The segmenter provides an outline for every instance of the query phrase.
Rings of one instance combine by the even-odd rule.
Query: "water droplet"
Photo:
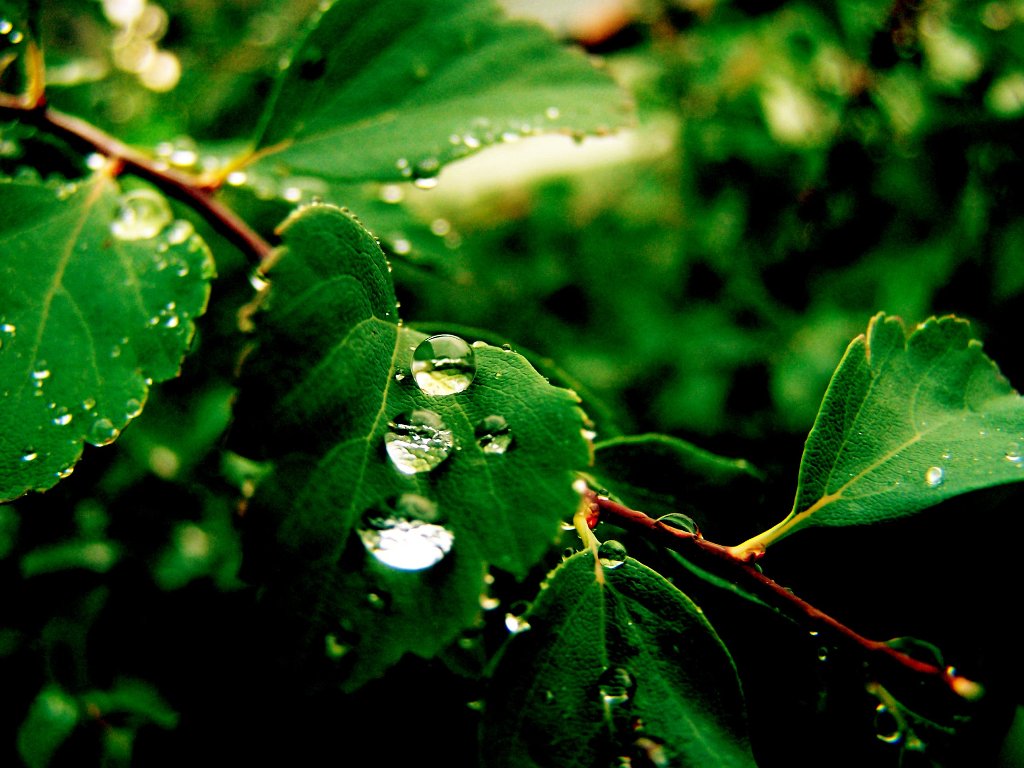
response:
[[[5,323],[0,324],[0,333],[1,333],[12,338],[14,338],[16,334],[16,326],[10,323],[3,322]]]
[[[6,35],[10,33],[13,29],[13,23],[6,19],[0,19],[0,35]]]
[[[74,471],[74,465],[70,465],[56,472],[55,475],[58,479],[65,479],[71,475]]]
[[[390,595],[386,593],[380,593],[372,592],[367,594],[366,599],[367,604],[373,609],[378,611],[382,611],[386,610],[390,607],[391,601]]]
[[[560,116],[560,111],[557,107],[551,106],[545,110],[545,117],[550,120],[557,120]]]
[[[820,646],[817,650],[817,656],[818,660],[823,662],[827,661],[829,653],[827,646]]]
[[[415,382],[424,393],[434,396],[449,395],[464,391],[472,382],[476,372],[473,349],[460,337],[449,334],[441,334],[430,337],[421,342],[414,351],[411,369]]]
[[[404,494],[374,506],[365,514],[358,533],[367,551],[380,562],[398,570],[417,571],[426,569],[441,561],[451,549],[455,534],[437,523],[437,508],[430,500],[414,494]]]
[[[514,609],[518,606],[512,606],[513,610],[506,613],[505,618],[505,625],[510,634],[519,634],[523,632],[528,631],[531,627],[528,621],[523,617],[524,610],[517,611]]]
[[[395,239],[391,243],[391,250],[398,255],[408,255],[412,250],[412,244],[408,239],[400,237]]]
[[[116,238],[127,241],[150,239],[157,236],[172,220],[172,212],[165,198],[157,192],[147,189],[136,189],[121,196],[119,203],[119,209],[111,224],[111,231]]]
[[[489,415],[476,425],[475,430],[476,442],[484,453],[493,454],[503,454],[509,449],[513,441],[513,437],[509,426],[504,418],[499,415]]]
[[[92,398],[86,398],[82,403],[82,408],[87,411],[92,410],[96,405],[96,400]]]
[[[141,401],[135,398],[131,398],[126,403],[126,418],[131,419],[137,417],[142,412],[143,406]]]
[[[481,594],[479,600],[480,606],[485,611],[490,611],[499,607],[501,602],[500,599],[485,594]]]
[[[38,453],[32,449],[28,449],[21,457],[22,462],[28,462],[35,461],[38,457]]]
[[[56,417],[52,420],[53,424],[57,426],[66,426],[72,422],[73,416],[69,413],[65,412],[60,415]]]
[[[623,565],[627,556],[626,547],[616,540],[609,540],[602,543],[598,550],[599,563],[607,569],[616,569]]]
[[[636,684],[629,672],[621,667],[611,667],[603,672],[598,679],[599,692],[603,703],[607,706],[616,706],[626,703],[630,698],[635,690]]]
[[[95,421],[90,429],[89,440],[96,445],[106,445],[114,441],[119,434],[119,431],[108,418],[100,418]]]
[[[168,243],[173,246],[180,245],[186,242],[195,233],[194,226],[188,221],[179,219],[173,222],[173,224],[168,228],[166,236]]]
[[[46,362],[41,360],[36,363],[31,375],[37,386],[41,385],[41,382],[51,377],[51,373]]]
[[[437,218],[431,222],[430,227],[432,234],[439,237],[443,237],[447,235],[451,232],[451,224],[447,219],[441,218]]]
[[[1019,467],[1024,465],[1024,454],[1022,454],[1020,444],[1017,442],[1011,442],[1005,454],[1005,459],[1012,464]]]
[[[696,523],[692,518],[682,513],[671,513],[658,518],[658,521],[667,526],[673,528],[698,536],[700,532]]]
[[[432,470],[447,458],[454,446],[452,433],[435,412],[423,409],[418,409],[396,417],[388,426],[388,431],[385,435],[385,445],[388,455],[397,469],[404,474],[414,474]]]
[[[902,739],[902,733],[898,719],[893,714],[885,704],[879,703],[876,708],[874,719],[874,727],[877,738],[883,742],[892,744],[897,743]]]
[[[944,480],[944,470],[936,465],[928,469],[925,474],[925,480],[927,485],[932,488],[940,486]]]
[[[351,646],[340,641],[337,635],[333,633],[328,633],[325,637],[325,653],[328,658],[336,660],[340,659],[347,654],[351,650]]]

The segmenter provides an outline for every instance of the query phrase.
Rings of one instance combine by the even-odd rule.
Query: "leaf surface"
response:
[[[361,596],[384,590],[398,611],[382,611],[367,621],[394,622],[386,632],[362,625],[351,629],[362,637],[381,636],[373,652],[392,660],[408,649],[430,655],[478,613],[486,562],[521,577],[553,544],[560,520],[572,515],[580,498],[572,487],[575,470],[589,464],[589,442],[582,433],[585,418],[573,392],[552,386],[516,352],[474,344],[475,375],[466,389],[448,394],[430,394],[417,384],[411,372],[413,353],[426,336],[399,325],[389,267],[373,237],[347,213],[330,205],[302,208],[281,226],[283,243],[267,273],[271,286],[266,310],[256,317],[259,346],[245,361],[233,438],[240,452],[276,463],[271,480],[260,485],[248,514],[254,532],[247,556],[255,573],[272,574],[272,580],[290,583],[298,601],[316,608],[309,616],[335,619],[352,611],[343,605],[359,570],[373,565],[380,577],[359,587]],[[376,535],[370,520],[387,516],[398,498],[423,499],[430,513],[415,519],[444,529],[451,545],[436,564],[398,575],[364,537]],[[428,470],[409,473],[388,453],[388,440],[396,434],[404,413],[431,411],[450,433],[448,454]],[[494,415],[505,421],[512,439],[503,453],[487,449],[479,426]],[[432,614],[432,629],[417,639],[409,627],[421,626],[424,609]],[[428,528],[396,533],[415,541]]]
[[[909,515],[964,492],[1024,479],[1024,402],[971,336],[968,322],[951,316],[927,320],[908,336],[900,319],[879,314],[871,320],[867,333],[852,341],[834,374],[805,446],[792,513],[778,525],[736,548],[740,554],[762,551],[765,546],[806,526],[843,526],[875,523]]]
[[[746,737],[744,706],[737,676],[730,656],[699,608],[661,576],[629,557],[617,568],[602,568],[603,583],[596,575],[594,555],[586,551],[570,558],[556,570],[526,618],[531,628],[511,638],[494,671],[490,687],[499,694],[486,702],[482,740],[487,768],[538,766],[582,768],[598,765],[632,764],[754,766]]]
[[[310,31],[282,73],[258,134],[255,151],[286,174],[305,173],[347,181],[384,180],[435,176],[442,165],[494,142],[540,132],[559,131],[582,133],[604,132],[623,123],[627,110],[624,97],[606,74],[596,69],[580,52],[561,47],[540,27],[503,19],[493,3],[479,0],[337,0],[315,18]]]
[[[131,193],[148,219],[128,221],[118,184],[103,172],[78,186],[57,188],[32,181],[0,181],[0,206],[6,212],[0,235],[0,429],[0,500],[12,499],[31,489],[45,490],[69,474],[81,454],[84,441],[98,446],[111,442],[142,409],[152,382],[175,377],[195,331],[194,318],[205,310],[214,265],[208,249],[186,221],[174,221],[165,199],[147,189]]]

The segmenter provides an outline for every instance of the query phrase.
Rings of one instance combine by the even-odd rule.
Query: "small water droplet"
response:
[[[369,606],[375,610],[380,611],[386,610],[390,607],[391,599],[387,593],[380,593],[372,592],[367,594],[366,601]]]
[[[71,423],[73,418],[72,414],[66,412],[56,417],[52,420],[53,424],[57,426],[66,426]]]
[[[1005,454],[1005,459],[1012,464],[1019,467],[1024,465],[1024,454],[1022,454],[1020,444],[1017,442],[1011,442]]]
[[[519,634],[526,631],[532,628],[523,615],[526,609],[515,610],[518,606],[514,605],[510,611],[505,614],[505,625],[510,634]]]
[[[475,355],[469,344],[459,337],[451,334],[441,334],[427,338],[418,345],[414,351],[411,369],[415,382],[424,393],[434,396],[442,396],[462,392],[470,386],[476,373]]]
[[[441,218],[437,218],[431,222],[430,227],[432,234],[439,237],[443,237],[447,235],[451,232],[451,224],[447,219]]]
[[[328,633],[325,637],[325,653],[328,658],[336,660],[340,659],[351,651],[351,646],[340,641],[337,635],[333,633]]]
[[[412,244],[408,239],[400,237],[391,241],[391,250],[398,255],[408,255],[412,250]]]
[[[560,116],[560,110],[554,106],[549,106],[545,111],[545,117],[550,120],[557,120]]]
[[[36,363],[31,375],[37,386],[41,385],[41,382],[51,377],[51,373],[46,362],[41,360]]]
[[[121,196],[118,211],[111,223],[111,231],[116,238],[127,241],[150,239],[155,237],[172,221],[172,212],[165,198],[157,192],[147,189],[136,189]]]
[[[38,453],[32,449],[28,449],[21,457],[22,462],[30,462],[35,461],[38,457]]]
[[[604,705],[609,707],[621,705],[629,701],[635,690],[636,684],[628,670],[621,667],[611,667],[603,672],[598,679],[599,694]]]
[[[442,525],[437,524],[437,508],[430,500],[414,494],[403,494],[371,507],[364,516],[358,533],[367,551],[380,562],[398,570],[417,571],[426,569],[441,561],[451,549],[455,535]]]
[[[682,513],[671,513],[658,518],[658,521],[667,526],[698,536],[700,532],[696,523],[692,518]]]
[[[818,660],[823,662],[827,661],[829,653],[827,646],[820,646],[817,650],[817,656]]]
[[[141,414],[143,407],[142,402],[135,398],[131,398],[126,403],[126,418],[132,419]]]
[[[71,475],[74,471],[74,465],[70,465],[56,472],[55,475],[58,479],[65,479]]]
[[[7,35],[14,29],[12,22],[6,19],[0,19],[0,35]]]
[[[92,410],[96,405],[96,400],[92,398],[86,398],[82,403],[82,408],[87,411]]]
[[[927,485],[932,488],[940,486],[944,480],[944,470],[936,465],[928,469],[925,474],[925,480]]]
[[[379,196],[382,201],[389,204],[396,204],[401,202],[404,197],[404,192],[401,186],[397,184],[384,184],[379,191]]]
[[[477,443],[483,452],[489,454],[504,454],[511,446],[513,439],[508,422],[501,415],[489,415],[475,426],[475,434]]]
[[[106,445],[114,441],[120,432],[108,418],[100,418],[95,421],[90,430],[89,441],[96,445]]]
[[[484,594],[479,596],[479,602],[482,609],[486,611],[494,610],[499,607],[501,602],[500,599]]]
[[[1,333],[12,338],[16,335],[16,325],[9,323],[5,322],[0,325],[0,333]]]
[[[886,743],[894,744],[900,742],[903,735],[898,720],[885,704],[879,703],[876,708],[874,719],[874,727],[877,738]]]
[[[626,560],[627,554],[625,546],[616,540],[609,540],[602,543],[598,550],[598,557],[601,565],[610,570],[616,569],[622,566]]]
[[[173,222],[167,231],[166,237],[169,244],[173,246],[180,245],[186,242],[195,232],[194,227],[189,221],[180,219]]]

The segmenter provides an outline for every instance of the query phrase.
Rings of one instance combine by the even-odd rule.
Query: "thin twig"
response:
[[[652,540],[687,557],[697,557],[714,561],[727,569],[735,581],[813,630],[826,632],[830,637],[857,646],[872,660],[882,660],[894,663],[914,673],[937,681],[965,699],[974,701],[984,693],[980,684],[942,668],[916,659],[894,648],[889,644],[867,638],[802,599],[764,574],[753,564],[737,557],[729,548],[707,540],[701,536],[670,526],[643,513],[588,491],[587,495],[600,517],[624,528],[643,532]]]
[[[187,204],[198,212],[217,232],[257,261],[263,262],[274,248],[232,210],[215,198],[213,190],[203,185],[195,176],[172,169],[107,134],[88,122],[44,106],[29,109],[6,105],[0,107],[0,118],[21,120],[82,150],[101,154],[120,163],[124,171],[134,174],[151,182],[170,196]]]

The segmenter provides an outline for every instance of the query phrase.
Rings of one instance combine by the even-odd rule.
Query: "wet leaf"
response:
[[[951,316],[931,319],[917,327],[908,337],[900,319],[879,314],[873,318],[866,333],[851,342],[833,377],[804,449],[793,510],[783,522],[736,548],[739,554],[753,553],[807,525],[840,526],[875,523],[912,514],[948,498],[975,489],[1024,480],[1024,402],[970,335],[969,323]]]
[[[431,643],[448,641],[477,612],[486,562],[522,577],[553,543],[560,520],[572,514],[578,502],[573,471],[589,464],[589,444],[581,431],[585,420],[574,393],[552,386],[517,353],[485,345],[446,346],[431,369],[417,350],[427,337],[400,325],[388,266],[373,237],[343,210],[320,204],[299,210],[280,228],[284,242],[266,272],[271,285],[265,311],[255,316],[259,345],[246,361],[236,413],[235,444],[240,453],[276,464],[271,480],[260,485],[246,515],[252,532],[247,556],[250,573],[274,574],[277,581],[296,583],[300,601],[317,607],[309,616],[331,618],[340,601],[333,574],[372,565],[409,572],[375,581],[392,593],[394,606],[412,605],[400,592],[419,593],[434,601]],[[373,652],[394,659],[404,650],[423,651],[423,641],[394,625]],[[505,420],[513,441],[497,450],[485,436],[493,415]],[[473,359],[461,367],[448,358],[464,347]],[[453,569],[458,573],[450,590],[439,589]],[[357,626],[356,631],[372,637],[377,631]]]
[[[207,247],[186,222],[173,221],[169,206],[160,194],[144,188],[120,197],[118,184],[102,172],[83,184],[58,188],[27,180],[0,182],[0,204],[6,213],[0,234],[0,358],[0,499],[12,499],[31,489],[45,490],[70,473],[86,442],[97,445],[109,444],[142,409],[152,382],[175,377],[195,331],[194,318],[205,310],[214,265]]]
[[[629,557],[619,567],[602,568],[600,578],[595,573],[595,559],[588,551],[571,557],[549,577],[549,583],[526,617],[531,628],[511,638],[492,675],[491,688],[498,694],[486,703],[483,735],[484,763],[488,768],[550,766],[587,768],[598,765],[687,765],[754,766],[747,739],[743,701],[736,672],[728,652],[698,607],[660,575]]]
[[[435,177],[443,165],[487,145],[535,133],[555,131],[589,133],[606,131],[623,123],[627,113],[625,99],[608,76],[594,67],[580,52],[561,47],[540,27],[502,19],[493,3],[476,0],[339,0],[319,15],[282,74],[258,135],[256,149],[266,164],[288,174],[303,173],[349,181]]]

